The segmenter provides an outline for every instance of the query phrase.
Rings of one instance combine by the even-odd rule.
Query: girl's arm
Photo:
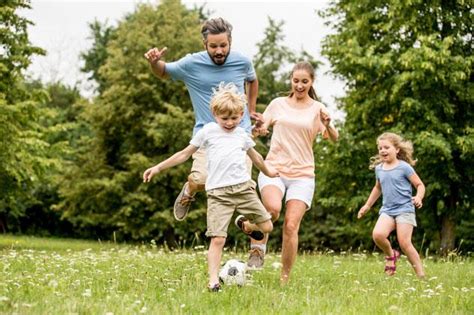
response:
[[[271,166],[266,164],[262,157],[254,148],[250,148],[247,152],[248,155],[252,161],[254,165],[266,175],[270,177],[278,177],[279,175],[278,171],[277,171],[272,167]]]
[[[364,206],[359,210],[357,218],[360,219],[364,214],[370,210],[370,209],[380,196],[381,194],[381,189],[380,182],[376,179],[376,183],[371,192]]]
[[[334,142],[338,140],[339,135],[337,130],[331,122],[331,118],[330,115],[325,109],[321,108],[320,113],[320,119],[323,124],[326,128],[326,132],[327,137]]]
[[[422,201],[424,197],[425,193],[425,187],[419,176],[415,173],[409,177],[409,179],[412,185],[416,188],[417,192],[415,196],[413,198],[412,196],[412,201],[415,206],[415,207],[420,208],[423,206]]]
[[[155,175],[159,173],[164,170],[180,164],[188,160],[190,156],[198,150],[199,148],[189,144],[186,148],[176,153],[167,159],[156,165],[146,170],[143,175],[143,182],[150,182],[151,178]]]

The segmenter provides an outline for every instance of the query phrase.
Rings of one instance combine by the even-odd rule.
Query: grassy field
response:
[[[206,248],[171,252],[149,244],[138,246],[119,245],[107,243],[6,236],[0,235],[0,314],[255,314],[474,314],[474,264],[471,258],[453,256],[443,259],[428,257],[424,259],[427,275],[426,280],[420,280],[415,277],[404,256],[399,263],[397,274],[387,278],[383,273],[383,258],[376,254],[347,252],[343,253],[321,252],[299,255],[289,285],[281,287],[279,283],[279,255],[274,253],[267,254],[265,267],[262,271],[252,272],[248,283],[243,287],[226,286],[221,293],[207,293]],[[232,258],[246,259],[246,253],[226,251],[224,260]]]

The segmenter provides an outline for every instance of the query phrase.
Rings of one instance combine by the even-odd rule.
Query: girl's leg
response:
[[[380,215],[374,228],[372,235],[374,241],[378,247],[382,250],[386,257],[393,257],[394,253],[388,238],[391,232],[396,228],[395,221],[392,217],[385,215]],[[395,261],[386,261],[386,266],[394,267]]]
[[[221,260],[222,252],[226,239],[225,237],[212,237],[211,240],[209,249],[208,254],[208,263],[209,283],[210,288],[214,285],[219,283],[218,274]]]
[[[281,283],[284,284],[288,283],[290,273],[293,265],[296,259],[298,247],[298,233],[301,221],[307,209],[307,205],[303,201],[297,200],[289,200],[286,205],[286,210],[283,228],[282,255],[282,267],[280,279]]]
[[[417,251],[413,245],[411,240],[412,236],[413,229],[413,225],[405,223],[399,223],[396,228],[397,232],[397,238],[401,248],[403,252],[404,252],[415,271],[416,275],[421,278],[425,276],[423,266],[419,255]]]

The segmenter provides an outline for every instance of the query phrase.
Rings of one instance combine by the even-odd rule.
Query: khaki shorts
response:
[[[211,237],[219,236],[223,237],[227,237],[227,230],[235,211],[245,216],[250,222],[255,224],[262,223],[271,219],[271,215],[266,210],[258,197],[256,190],[256,186],[255,181],[251,180],[243,183],[225,187],[213,189],[207,192],[208,199],[207,222],[207,229],[206,236]]]
[[[207,177],[207,161],[205,149],[200,148],[192,155],[193,161],[190,177],[195,184],[200,185],[205,185]],[[247,169],[250,175],[251,174],[252,168],[252,163],[251,159],[247,156],[246,163],[247,161]]]
[[[384,216],[392,219],[395,220],[396,224],[401,224],[401,223],[413,225],[415,228],[417,225],[416,220],[416,216],[414,212],[404,212],[406,213],[402,213],[396,216],[392,216],[385,213],[381,213],[380,216]]]

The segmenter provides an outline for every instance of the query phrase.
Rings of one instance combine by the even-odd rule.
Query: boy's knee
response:
[[[188,189],[193,193],[197,192],[202,191],[205,189],[205,179],[201,178],[203,176],[201,176],[197,173],[192,172],[188,177]]]
[[[211,240],[212,245],[217,246],[221,246],[223,247],[225,245],[226,239],[225,237],[217,236],[216,237],[212,237]]]
[[[270,233],[273,229],[273,225],[271,219],[260,224],[259,227],[263,233]]]

